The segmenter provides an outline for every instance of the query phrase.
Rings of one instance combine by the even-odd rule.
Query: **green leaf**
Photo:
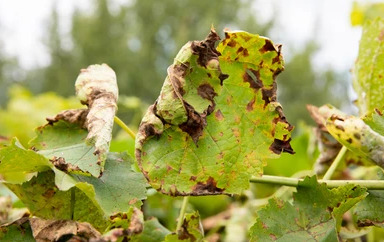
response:
[[[6,226],[1,226],[0,229],[0,241],[5,242],[34,242],[36,241],[33,237],[31,228],[27,218],[23,218],[11,224]]]
[[[105,214],[109,216],[117,212],[128,211],[133,205],[138,206],[142,205],[141,200],[146,199],[146,182],[142,174],[132,170],[133,160],[130,156],[125,153],[117,154],[119,153],[109,153],[107,159],[103,175],[99,178],[92,177],[88,176],[74,175],[74,178],[79,182],[76,186],[83,190],[89,197],[97,203]],[[92,185],[89,190],[84,185],[84,183]]]
[[[306,177],[303,182],[300,182],[294,197],[293,206],[288,202],[284,202],[280,200],[271,199],[268,205],[257,213],[259,218],[250,231],[251,240],[268,241],[274,240],[285,241],[337,241],[337,232],[340,228],[343,214],[347,211],[355,204],[363,199],[366,195],[366,189],[349,184],[335,189],[327,189],[325,184],[318,184],[314,175],[312,178]]]
[[[363,115],[367,112],[383,106],[382,97],[384,90],[384,85],[382,85],[384,76],[384,20],[378,18],[373,21],[368,21],[364,24],[362,36],[360,42],[358,58],[355,65],[353,85],[358,95],[357,103],[361,115]]]
[[[88,174],[98,177],[101,171],[101,167],[99,163],[96,155],[94,155],[94,147],[86,144],[85,139],[88,133],[86,129],[81,128],[77,123],[71,123],[61,120],[57,121],[59,122],[50,123],[37,129],[37,137],[30,141],[28,144],[38,151],[38,153],[43,155],[54,162],[59,169],[68,168],[67,170]],[[69,167],[64,165],[64,163],[72,165]],[[63,157],[63,161],[59,159]]]
[[[48,159],[42,156],[31,150],[25,150],[15,137],[11,145],[0,149],[0,179],[8,183],[20,184],[31,179],[35,175],[39,172],[50,170],[53,166]]]
[[[72,219],[91,223],[96,229],[104,229],[107,225],[107,219],[105,219],[99,208],[80,190],[76,188],[66,191],[60,191],[55,185],[54,178],[54,174],[51,170],[37,174],[39,175],[21,185],[13,184],[6,184],[19,198],[28,208],[33,215],[46,219]],[[72,218],[71,207],[71,197],[74,204],[73,206],[74,212]]]
[[[358,203],[354,209],[353,213],[355,217],[356,222],[359,227],[371,226],[373,225],[384,228],[384,191],[368,191],[368,196],[362,201]]]
[[[289,141],[292,128],[283,115],[281,106],[276,101],[276,75],[283,70],[283,62],[279,46],[274,46],[269,39],[244,32],[226,32],[226,37],[214,50],[214,44],[220,37],[212,30],[206,40],[190,42],[183,46],[172,65],[168,68],[168,74],[158,100],[148,110],[141,123],[136,140],[136,156],[143,173],[154,188],[164,193],[174,195],[205,195],[209,194],[238,193],[249,187],[249,178],[253,175],[261,175],[267,158],[277,158],[281,152],[293,153]]]
[[[155,242],[164,241],[165,237],[172,232],[169,231],[169,230],[159,223],[159,222],[156,218],[152,218],[144,222],[144,228],[142,232],[138,235],[133,236],[131,239],[132,242],[139,242],[143,241],[148,242]]]
[[[196,211],[197,212],[185,214],[185,217],[182,225],[180,230],[175,233],[170,234],[165,237],[165,242],[169,242],[188,241],[203,241],[204,236],[204,232],[202,226],[200,222],[200,217],[198,212]]]

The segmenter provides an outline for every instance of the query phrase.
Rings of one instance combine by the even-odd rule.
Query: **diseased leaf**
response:
[[[142,233],[132,237],[131,241],[134,242],[139,242],[143,241],[148,242],[155,242],[164,241],[165,237],[172,232],[169,231],[169,230],[159,223],[159,222],[156,218],[152,218],[144,222],[144,228],[142,232]]]
[[[99,164],[103,167],[109,148],[112,137],[112,129],[114,121],[114,117],[117,109],[118,90],[115,72],[106,64],[100,65],[91,65],[86,69],[82,69],[80,74],[77,79],[75,84],[77,96],[79,97],[82,103],[88,105],[88,113],[85,120],[85,124],[88,130],[88,134],[86,140],[89,144],[93,144],[95,147],[95,154],[97,154],[99,158]]]
[[[262,209],[258,212],[258,220],[253,226],[250,231],[251,240],[264,241],[270,241],[274,240],[285,241],[338,241],[337,236],[337,232],[341,225],[342,215],[358,202],[362,200],[366,195],[366,189],[350,184],[333,189],[327,189],[325,184],[318,184],[314,175],[312,178],[306,177],[303,182],[300,182],[294,197],[293,206],[288,202],[284,202],[280,200],[271,199],[266,207]]]
[[[111,223],[110,228],[113,228],[101,237],[103,238],[99,241],[113,241],[111,242],[120,241],[133,241],[131,240],[134,236],[142,234],[144,223],[142,211],[136,208],[131,208],[127,213],[117,214],[111,217]]]
[[[61,191],[55,186],[54,179],[54,173],[51,171],[47,171],[38,174],[38,176],[31,179],[31,180],[20,185],[12,184],[7,184],[8,187],[14,192],[30,211],[34,215],[46,219],[65,219],[67,220],[72,219],[71,208],[71,199],[74,198],[73,217],[74,220],[88,222],[98,229],[102,229],[106,227],[107,221],[100,209],[80,190],[74,187],[70,190],[66,191]]]
[[[186,214],[182,225],[180,230],[175,233],[169,234],[165,237],[165,242],[169,242],[188,241],[197,241],[195,242],[203,241],[204,236],[204,232],[200,221],[200,217],[198,212],[197,211],[193,213]]]
[[[317,140],[319,145],[319,149],[321,153],[316,162],[315,170],[318,174],[322,174],[327,170],[342,148],[342,144],[337,140],[339,139],[333,137],[327,129],[326,124],[328,119],[332,117],[340,117],[345,118],[349,116],[334,107],[330,105],[324,105],[320,107],[313,106],[311,105],[307,105],[307,108],[311,116],[317,124],[317,127],[315,131]],[[365,155],[358,154],[350,150],[348,150],[344,156],[343,159],[342,165],[338,166],[339,169],[344,169],[346,165],[350,164],[365,165],[365,166],[374,165],[372,161],[364,156]]]
[[[136,156],[140,167],[152,187],[164,193],[172,195],[205,195],[209,194],[238,193],[249,187],[249,177],[262,174],[264,163],[267,158],[275,158],[282,152],[294,153],[289,143],[292,126],[285,120],[280,104],[276,102],[276,87],[275,76],[283,70],[283,62],[279,46],[274,46],[269,39],[244,32],[226,32],[226,38],[220,42],[216,50],[213,45],[220,39],[213,29],[205,40],[190,42],[183,46],[170,67],[159,97],[154,105],[150,106],[141,123],[136,140]]]
[[[357,225],[360,227],[372,226],[373,225],[384,228],[384,191],[375,191],[371,190],[373,191],[368,191],[368,196],[362,201],[358,203],[354,209],[353,213],[355,217]]]
[[[2,226],[0,226],[0,241],[7,242],[34,242],[36,241],[33,237],[31,228],[29,222],[28,218],[22,218],[12,223]]]
[[[354,70],[354,75],[353,86],[358,95],[357,105],[359,106],[360,115],[363,115],[370,111],[374,110],[376,108],[381,108],[383,105],[382,95],[384,91],[384,85],[382,85],[384,76],[384,20],[380,18],[377,18],[372,21],[368,21],[364,24],[362,36],[360,42],[358,58],[357,59]]]
[[[88,223],[82,223],[70,220],[46,220],[38,218],[30,218],[29,221],[32,229],[33,235],[37,242],[54,241],[58,241],[71,239],[71,241],[88,241],[91,239],[100,238],[100,233],[96,230]]]
[[[350,150],[357,154],[370,160],[381,167],[384,167],[384,137],[375,131],[361,119],[353,116],[345,115],[333,115],[327,120],[326,127],[330,134],[338,141],[345,146]]]
[[[82,128],[76,123],[67,122],[63,120],[58,120],[60,121],[50,123],[37,129],[37,137],[30,141],[29,145],[39,153],[50,159],[55,167],[65,172],[70,172],[83,173],[97,177],[100,175],[101,167],[98,163],[98,158],[93,154],[94,150],[94,147],[86,144],[85,139],[87,136],[87,130]]]
[[[103,176],[97,178],[92,176],[70,175],[53,168],[55,172],[49,171],[40,173],[29,182],[24,183],[20,185],[6,184],[23,202],[30,210],[35,215],[47,219],[71,219],[71,190],[75,190],[76,203],[74,213],[76,218],[80,221],[90,222],[97,228],[104,226],[108,217],[116,213],[121,212],[128,211],[130,207],[141,205],[141,200],[146,199],[146,183],[142,174],[132,170],[133,160],[126,154],[109,153]],[[29,159],[24,156],[19,159]]]

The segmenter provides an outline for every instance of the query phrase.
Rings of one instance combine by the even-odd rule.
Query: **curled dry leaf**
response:
[[[205,40],[190,42],[183,46],[170,67],[159,97],[155,103],[150,107],[142,120],[136,140],[136,156],[142,171],[152,186],[161,192],[172,195],[199,195],[239,193],[249,187],[249,178],[253,175],[261,175],[266,158],[276,158],[282,152],[294,153],[290,145],[290,133],[293,127],[285,120],[280,104],[276,102],[276,77],[283,69],[283,61],[279,46],[275,46],[269,39],[244,32],[225,32],[226,38],[220,42],[216,50],[215,44],[220,38],[213,29]]]
[[[315,169],[316,173],[320,174],[326,171],[329,166],[333,161],[336,157],[342,147],[343,142],[339,142],[338,138],[333,136],[328,130],[326,126],[327,120],[333,117],[337,117],[345,119],[351,117],[330,105],[324,105],[320,107],[313,106],[311,105],[307,105],[307,108],[311,116],[318,126],[315,129],[316,138],[318,142],[320,153],[319,157],[316,161]],[[368,165],[372,165],[372,162],[363,155],[352,151],[348,150],[345,156],[344,155],[345,164]]]
[[[97,177],[100,173],[96,174],[98,167],[102,170],[106,159],[112,137],[112,131],[114,118],[117,108],[118,90],[115,72],[106,64],[100,65],[91,65],[86,69],[82,69],[80,74],[77,79],[75,84],[77,95],[83,104],[87,105],[89,109],[80,109],[66,110],[51,118],[47,118],[48,125],[53,125],[61,120],[71,124],[76,124],[89,131],[86,137],[86,143],[95,147],[93,154],[98,156],[96,164],[92,164],[93,168],[87,169],[80,168],[83,172],[88,172]],[[87,147],[82,147],[84,153],[88,153]],[[55,160],[60,157],[49,157],[50,159]],[[45,126],[40,128],[41,132],[44,130]],[[64,156],[66,163],[70,163]],[[95,170],[90,172],[91,169]]]
[[[109,150],[110,140],[111,142],[114,118],[117,108],[118,90],[115,72],[106,64],[100,65],[91,65],[86,69],[82,69],[80,74],[77,79],[75,84],[77,96],[79,97],[82,103],[88,105],[88,113],[86,119],[86,124],[88,131],[87,141],[95,146],[95,152],[99,157],[99,162],[102,163],[106,160],[106,154]]]
[[[89,224],[84,222],[82,223],[70,220],[46,220],[34,217],[36,218],[30,218],[29,221],[32,229],[33,237],[37,240],[35,241],[39,242],[60,241],[64,236],[77,236],[88,241],[93,238],[98,238],[101,236],[100,233]],[[78,241],[83,241],[82,239]]]

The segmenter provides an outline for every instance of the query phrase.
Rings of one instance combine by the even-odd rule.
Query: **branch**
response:
[[[370,190],[384,190],[384,180],[318,180],[319,183],[324,183],[326,184],[328,188],[334,188],[349,184],[353,184],[358,185],[362,187],[364,187]],[[290,186],[294,187],[298,187],[298,183],[304,179],[276,176],[264,175],[261,177],[254,177],[250,179],[250,182],[255,183],[271,184],[280,185]]]

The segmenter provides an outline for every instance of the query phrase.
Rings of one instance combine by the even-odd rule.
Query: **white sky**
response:
[[[356,57],[361,32],[361,28],[351,28],[349,20],[349,15],[353,1],[349,0],[258,0],[255,4],[255,13],[265,18],[277,15],[279,20],[276,27],[270,36],[274,42],[283,44],[283,52],[288,60],[290,51],[302,48],[307,40],[314,36],[321,44],[319,52],[314,58],[315,63],[320,67],[331,66],[338,70],[345,70],[351,68]],[[25,68],[47,65],[49,61],[48,53],[44,46],[44,34],[53,4],[57,3],[60,17],[62,21],[64,32],[69,30],[71,13],[75,7],[89,8],[91,1],[87,0],[80,1],[72,0],[59,1],[45,0],[0,0],[0,38],[6,53],[18,57],[21,65]],[[273,13],[273,6],[278,6],[277,12]]]

